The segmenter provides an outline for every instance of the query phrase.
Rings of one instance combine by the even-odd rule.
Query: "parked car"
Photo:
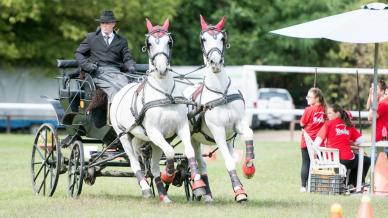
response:
[[[293,100],[290,94],[286,89],[278,88],[260,88],[258,91],[258,95],[257,108],[260,113],[253,114],[251,127],[255,129],[256,128],[263,124],[266,124],[272,127],[277,126],[288,125],[293,120],[295,115],[290,112],[284,111],[278,111],[281,110],[293,110],[295,107],[293,103]]]

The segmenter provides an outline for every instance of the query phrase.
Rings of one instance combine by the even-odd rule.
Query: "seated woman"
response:
[[[314,141],[314,146],[319,146],[326,139],[326,147],[331,148],[339,149],[340,163],[346,166],[346,168],[351,170],[349,177],[349,185],[356,187],[357,180],[357,176],[358,162],[359,156],[352,151],[351,146],[351,141],[356,145],[363,143],[363,138],[357,129],[352,124],[348,114],[342,107],[337,104],[334,104],[327,107],[327,116],[329,120],[325,123],[318,133],[317,137]],[[370,166],[371,162],[369,157],[365,156],[364,160],[362,177],[362,181],[364,184],[366,175]]]

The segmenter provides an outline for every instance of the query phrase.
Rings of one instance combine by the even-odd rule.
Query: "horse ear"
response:
[[[147,17],[146,20],[146,25],[149,33],[150,32],[153,30],[153,26],[151,22]]]
[[[163,30],[167,32],[168,32],[169,25],[169,21],[170,20],[166,19],[162,27]]]
[[[206,30],[208,25],[204,19],[202,15],[200,15],[200,19],[202,31],[205,31]]]
[[[224,15],[221,20],[221,21],[214,27],[220,31],[223,29],[225,22],[226,18]]]

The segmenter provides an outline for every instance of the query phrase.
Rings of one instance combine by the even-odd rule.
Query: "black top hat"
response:
[[[115,17],[113,11],[103,11],[101,14],[100,18],[95,20],[101,23],[106,22],[106,23],[113,22],[118,22]]]

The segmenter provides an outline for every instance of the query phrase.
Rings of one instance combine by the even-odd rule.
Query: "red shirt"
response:
[[[351,149],[350,141],[356,141],[361,135],[355,127],[347,127],[340,117],[335,119],[328,121],[322,127],[317,136],[323,139],[323,140],[327,139],[326,147],[339,149],[340,160],[349,160],[353,159],[354,155]]]
[[[321,105],[311,105],[313,106],[306,107],[300,121],[304,124],[304,129],[308,134],[311,138],[314,141],[316,137],[318,132],[321,128],[325,122],[326,118],[324,107]],[[307,148],[304,138],[302,134],[301,145],[300,143],[301,148]]]
[[[381,141],[382,139],[382,131],[384,126],[388,131],[388,98],[383,98],[378,104],[377,112],[378,116],[377,120],[376,121],[376,141]]]

